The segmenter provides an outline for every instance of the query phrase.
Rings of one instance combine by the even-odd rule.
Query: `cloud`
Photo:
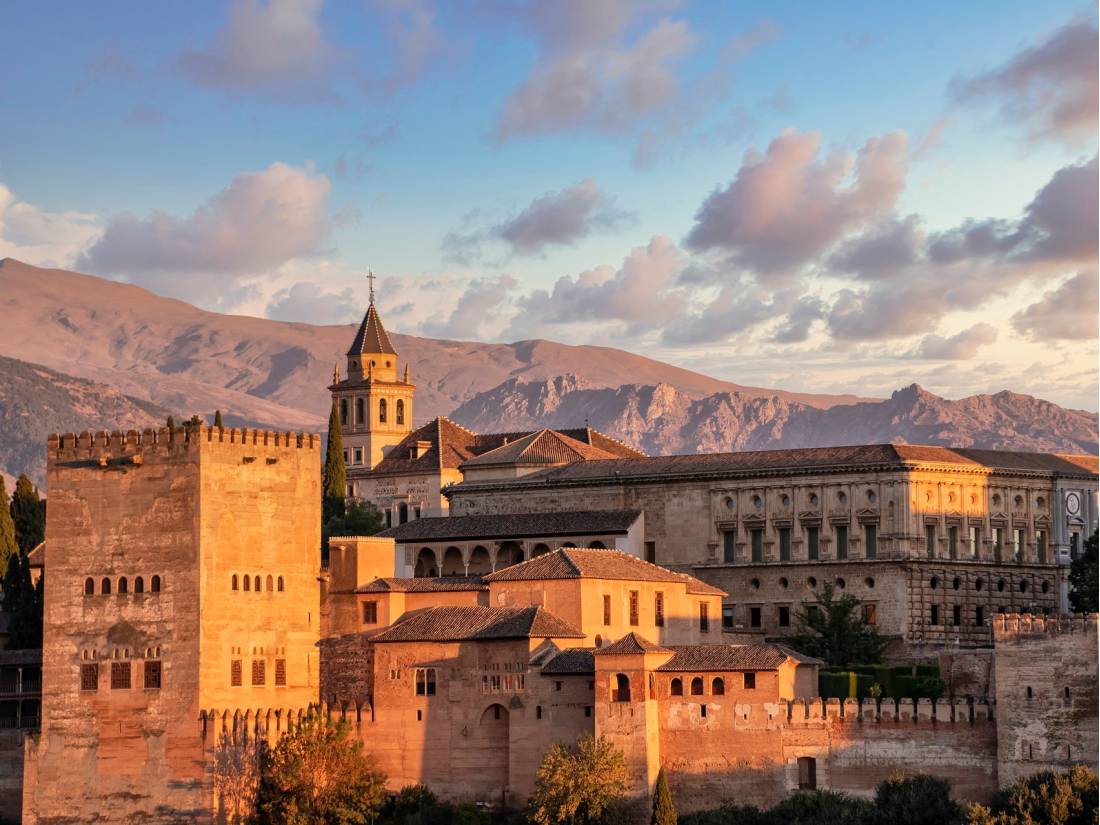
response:
[[[310,282],[298,282],[291,286],[275,292],[268,301],[265,312],[266,317],[277,320],[302,322],[316,324],[343,324],[358,321],[362,310],[359,300],[351,288],[346,288],[338,292],[326,292],[320,285]]]
[[[111,220],[102,235],[80,258],[77,266],[90,271],[116,276],[128,276],[159,291],[186,297],[205,294],[211,287],[227,286],[241,276],[269,271],[294,258],[313,253],[330,227],[325,213],[330,184],[326,176],[276,162],[263,171],[239,173],[226,188],[184,218],[157,211],[144,218],[125,215]]]
[[[783,321],[773,335],[772,340],[777,343],[801,343],[808,339],[814,323],[826,317],[826,305],[823,300],[816,296],[810,295],[803,295],[795,300],[791,309],[787,311]]]
[[[966,360],[974,358],[982,347],[990,345],[996,341],[998,334],[997,328],[987,323],[979,323],[950,337],[933,334],[925,336],[913,352],[912,357],[920,359],[945,360]]]
[[[71,266],[81,252],[102,230],[95,214],[76,211],[51,212],[19,199],[11,189],[0,183],[0,258],[11,257],[33,265],[62,268]]]
[[[499,140],[583,127],[617,134],[631,129],[644,116],[675,100],[680,90],[674,67],[694,49],[696,37],[684,21],[663,18],[645,28],[631,43],[626,34],[637,19],[660,5],[629,0],[564,0],[543,0],[533,3],[524,18],[541,42],[541,51],[529,75],[507,99],[495,131]]]
[[[710,302],[699,312],[678,315],[670,314],[664,327],[661,338],[664,343],[674,345],[694,345],[724,341],[732,335],[750,328],[773,316],[773,304],[762,297],[759,290],[747,289],[743,283],[725,285],[715,299]]]
[[[957,104],[993,104],[999,106],[999,115],[1008,125],[1025,125],[1031,140],[1054,139],[1061,141],[1095,140],[1097,127],[1098,71],[1098,30],[1092,20],[1077,19],[1058,29],[1037,45],[1022,50],[1000,66],[988,72],[967,78],[956,78],[951,87]]]
[[[491,279],[481,278],[473,279],[459,297],[452,311],[444,317],[433,317],[422,322],[420,327],[424,334],[434,337],[460,340],[481,339],[485,333],[487,325],[493,325],[500,321],[509,302],[510,295],[518,286],[516,279],[507,274]]]
[[[1094,270],[1081,272],[1070,278],[1054,289],[1046,292],[1041,299],[1012,316],[1012,326],[1022,335],[1036,341],[1061,340],[1076,340],[1084,342],[1095,342],[1098,332],[1097,304],[1100,299],[1098,292],[1098,273]]]
[[[597,231],[610,230],[631,219],[632,215],[617,208],[611,198],[602,191],[594,180],[589,178],[558,192],[550,192],[535,199],[519,213],[488,229],[462,229],[453,231],[445,237],[442,246],[447,259],[468,265],[480,256],[482,243],[486,241],[504,242],[512,255],[537,255],[554,246],[569,246]],[[476,220],[478,213],[472,213],[464,220],[468,225]]]
[[[804,264],[837,242],[844,234],[860,228],[889,213],[904,186],[906,171],[906,135],[896,132],[868,140],[856,157],[836,151],[819,160],[820,135],[787,131],[772,141],[765,155],[749,150],[731,184],[708,195],[695,216],[695,223],[686,240],[686,246],[695,252],[718,251],[730,254],[733,263],[763,275],[784,274]]]
[[[419,81],[424,74],[433,58],[444,49],[445,41],[435,24],[436,14],[432,4],[423,0],[370,0],[369,5],[376,11],[384,35],[383,41],[389,52],[391,66],[377,65],[366,81],[367,91],[389,93]]]

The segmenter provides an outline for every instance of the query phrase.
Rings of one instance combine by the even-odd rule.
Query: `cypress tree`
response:
[[[219,428],[223,428],[223,424],[221,411],[216,409],[213,426]]]
[[[675,810],[664,767],[660,767],[653,798],[653,808],[651,820],[651,825],[677,825],[677,815]]]
[[[173,416],[169,415],[167,418],[166,425],[167,429],[173,433],[176,427],[175,421]]]
[[[7,493],[3,476],[0,474],[0,575],[6,574],[10,557],[19,552],[19,547],[16,540],[15,526],[11,516],[9,498]]]
[[[36,488],[25,474],[21,474],[17,480],[16,487],[11,499],[10,512],[14,524],[17,543],[23,555],[28,553],[45,539],[45,513],[43,503]]]
[[[29,561],[18,552],[10,558],[4,581],[4,609],[10,616],[8,649],[28,649],[42,646],[42,610],[41,587],[36,588],[31,581]]]
[[[327,447],[323,478],[322,523],[327,523],[332,517],[342,517],[345,513],[346,487],[346,474],[342,442],[342,432],[336,404],[333,403],[330,414]]]

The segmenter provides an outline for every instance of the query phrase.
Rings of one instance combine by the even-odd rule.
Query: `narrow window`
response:
[[[939,606],[934,604],[930,608],[930,624],[933,626],[939,626]]]
[[[436,695],[436,668],[428,668],[426,675],[426,695],[431,696]]]
[[[436,695],[436,673],[435,668],[417,668],[415,671],[415,694],[419,696],[432,696]],[[499,676],[495,676],[493,686],[494,690],[500,690]]]
[[[790,610],[789,606],[782,605],[778,607],[778,623],[780,627],[790,627]]]
[[[112,662],[111,667],[111,689],[131,689],[131,662],[126,662]]]
[[[762,625],[762,608],[759,606],[753,606],[749,608],[750,620],[750,626],[753,628],[760,628]]]
[[[284,580],[282,576],[277,577],[277,592],[284,592],[285,589],[284,584]]]
[[[286,686],[286,659],[275,659],[275,686]]]
[[[969,550],[969,554],[972,559],[976,559],[980,556],[981,536],[981,527],[977,525],[970,526]]]
[[[724,695],[724,680],[720,677],[715,677],[712,682],[712,695]]]
[[[1026,698],[1030,699],[1033,698],[1033,690],[1031,686],[1027,686],[1026,689]]]
[[[559,680],[554,682],[554,688],[556,692],[562,691],[563,687],[563,682]]]
[[[1071,695],[1071,693],[1070,689],[1067,685],[1065,688],[1064,686],[1064,698],[1069,699]]]
[[[383,398],[379,400],[379,423],[387,423],[387,400]]]
[[[263,686],[266,681],[266,660],[262,659],[253,659],[251,665],[251,684],[254,686]]]
[[[1036,544],[1037,560],[1041,563],[1046,563],[1046,549],[1047,547],[1046,530],[1038,530],[1036,533]]]
[[[84,586],[84,595],[89,596],[94,594],[94,588],[95,586],[93,578],[86,578]]]
[[[98,664],[85,664],[81,666],[81,691],[98,691],[98,679],[99,673],[98,668]]]
[[[1004,539],[1004,528],[997,527],[993,529],[994,553],[994,560],[1000,562],[1002,558]]]
[[[359,465],[363,464],[363,448],[354,448],[354,464]]]
[[[952,622],[953,626],[957,627],[961,625],[961,605],[954,605],[952,609]]]
[[[371,600],[363,603],[363,624],[373,624],[377,623],[377,601]]]
[[[751,561],[754,563],[761,563],[763,560],[763,529],[757,528],[750,531],[751,543]]]
[[[1026,548],[1026,533],[1024,529],[1017,529],[1015,532],[1015,561],[1019,562],[1023,562]]]
[[[872,625],[877,625],[877,604],[872,603],[862,605],[862,617],[865,624]]]
[[[348,426],[348,403],[346,399],[342,399],[340,402],[340,413],[341,423],[344,427]]]
[[[705,602],[701,602],[699,608],[699,628],[702,633],[709,633],[709,605]]]
[[[679,678],[673,678],[670,683],[670,695],[675,696],[683,696],[683,689],[682,680]]]
[[[120,577],[118,585],[118,594],[128,594],[128,581],[126,577]]]
[[[788,527],[783,527],[779,529],[779,548],[781,561],[790,561],[790,549],[791,529]]]
[[[864,524],[865,552],[866,559],[875,559],[877,555],[877,526],[873,524]]]
[[[144,581],[142,576],[136,576],[134,583],[134,592],[137,594],[142,594],[144,591]]]
[[[836,559],[847,559],[848,555],[848,527],[843,525],[839,525],[835,527],[836,543]]]
[[[591,718],[592,714],[592,707],[590,706],[585,706],[584,713],[585,717],[587,718]]]
[[[745,690],[751,690],[756,688],[756,672],[745,672],[743,675],[743,686]]]
[[[145,689],[161,689],[162,668],[160,660],[150,660],[144,662],[144,685]]]
[[[610,626],[611,622],[611,596],[606,594],[603,597],[603,622],[604,626]]]
[[[723,546],[723,562],[729,564],[733,564],[735,560],[735,531],[730,529],[722,530]]]
[[[664,627],[665,622],[664,611],[664,599],[662,591],[655,594],[654,605],[655,627]]]
[[[975,606],[975,624],[980,627],[984,625],[984,610],[983,606]]]
[[[257,593],[261,592],[261,579],[259,575],[254,576],[254,589]]]
[[[953,525],[948,527],[948,553],[950,559],[957,559],[958,527]]]
[[[707,718],[707,705],[704,703],[700,705],[700,714],[701,718]]]
[[[266,578],[266,592],[273,592],[274,588],[274,581],[272,576],[268,575]]]
[[[161,591],[161,579],[159,575],[153,575],[151,581],[151,591],[156,593]]]
[[[543,711],[541,705],[536,705],[536,719],[543,719]]]
[[[651,541],[645,541],[644,546],[645,560],[650,563],[656,563],[656,555],[655,542]]]
[[[242,664],[241,660],[231,660],[231,686],[242,686]]]
[[[816,526],[811,526],[807,528],[807,538],[808,560],[819,560],[819,528]]]
[[[243,578],[243,589],[246,593],[251,591],[251,577],[246,574]]]
[[[629,678],[624,674],[620,673],[615,675],[615,686],[612,691],[611,702],[627,702],[631,701],[631,690]]]
[[[808,790],[812,791],[817,789],[816,778],[816,759],[812,757],[799,757],[797,761],[798,763],[799,790]]]
[[[936,527],[932,524],[926,524],[925,528],[926,544],[926,549],[927,557],[931,559],[936,557]]]
[[[111,594],[111,579],[104,577],[101,582],[101,593],[107,595]]]
[[[639,622],[639,591],[630,591],[629,596],[629,618],[631,626],[638,626]]]
[[[353,425],[356,428],[362,428],[364,423],[365,416],[364,401],[362,398],[356,398],[356,419]]]
[[[397,399],[395,407],[395,419],[397,425],[403,425],[405,422],[405,418],[404,401],[401,399]]]
[[[239,578],[237,574],[233,574],[231,578],[231,591],[239,591]]]
[[[695,677],[691,680],[690,687],[691,696],[699,696],[703,695],[703,679],[700,677]]]
[[[735,619],[734,604],[723,604],[722,609],[722,625],[723,629],[728,630],[734,629]]]

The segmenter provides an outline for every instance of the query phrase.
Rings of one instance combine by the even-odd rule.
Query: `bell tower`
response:
[[[340,381],[338,371],[330,388],[340,418],[345,449],[349,486],[353,485],[355,477],[371,470],[379,463],[391,447],[397,444],[412,430],[414,385],[409,382],[409,371],[406,363],[402,379],[398,378],[398,359],[374,304],[373,273],[367,273],[370,286],[368,308],[347,354],[346,378]]]

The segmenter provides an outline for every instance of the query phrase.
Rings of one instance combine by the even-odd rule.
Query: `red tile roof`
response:
[[[542,607],[507,608],[497,607],[469,606],[465,607],[437,607],[406,613],[389,628],[371,637],[372,642],[459,641],[529,638],[584,638],[584,634],[574,626],[552,614]]]
[[[480,576],[444,576],[442,577],[400,578],[389,577],[376,579],[357,588],[355,592],[363,593],[408,592],[416,593],[435,592],[486,591],[489,589]]]
[[[612,452],[590,445],[550,429],[544,429],[525,436],[467,461],[463,463],[462,468],[504,465],[553,465],[588,460],[611,459],[616,457]]]
[[[635,632],[631,632],[613,643],[595,650],[593,655],[632,655],[650,653],[671,653],[671,650],[649,641]]]
[[[703,645],[676,646],[671,648],[673,655],[671,659],[656,669],[666,672],[693,672],[775,670],[790,658],[786,651],[774,645],[716,645]]]
[[[543,674],[549,675],[588,674],[594,673],[594,648],[572,648],[561,651],[545,663],[541,670]]]

